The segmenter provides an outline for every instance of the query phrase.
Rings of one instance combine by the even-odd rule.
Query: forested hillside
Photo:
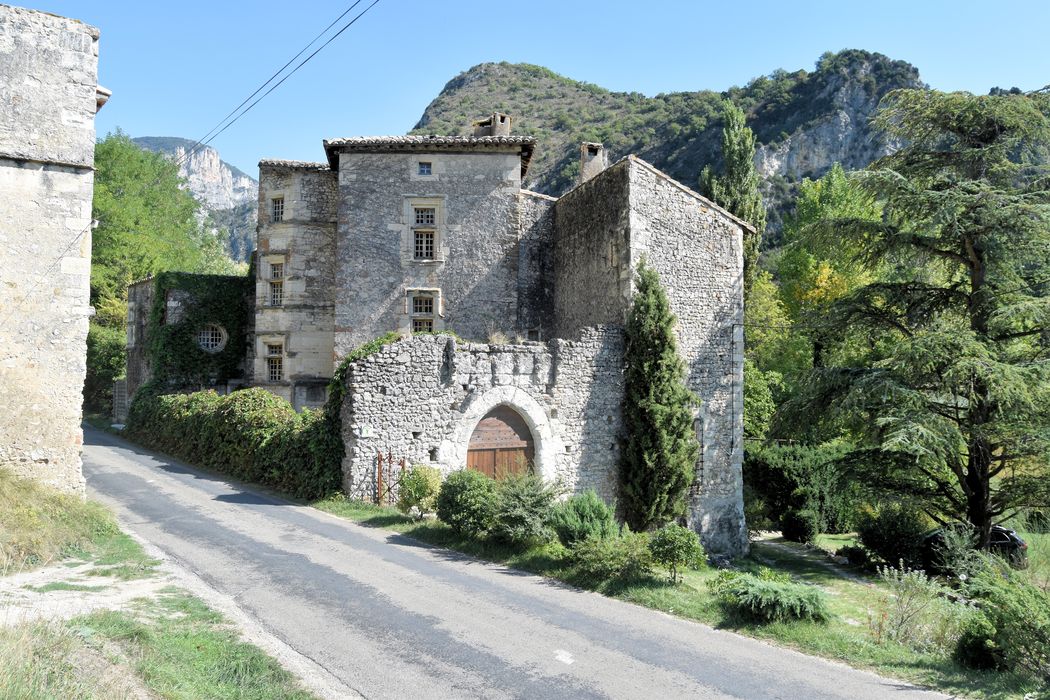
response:
[[[476,66],[452,79],[425,111],[412,133],[449,135],[468,133],[471,120],[497,110],[514,116],[514,131],[540,139],[527,187],[556,196],[572,185],[578,170],[578,144],[584,141],[604,142],[613,160],[633,152],[692,187],[704,165],[720,168],[721,93],[709,90],[661,94],[651,98],[639,93],[612,92],[598,86],[565,78],[543,67],[525,64],[489,63]],[[917,68],[876,53],[850,50],[821,56],[814,70],[776,71],[723,94],[744,110],[759,145],[755,163],[766,184],[767,204],[772,208],[771,228],[779,231],[779,219],[791,192],[791,184],[805,177],[819,177],[837,161],[847,169],[859,169],[888,151],[887,141],[871,129],[869,121],[880,99],[892,89],[921,86]]]

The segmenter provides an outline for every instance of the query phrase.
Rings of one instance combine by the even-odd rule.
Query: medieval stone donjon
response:
[[[687,383],[701,400],[695,427],[702,448],[687,518],[711,551],[737,554],[747,549],[741,497],[743,336],[742,237],[748,225],[633,155],[608,167],[601,143],[581,146],[581,183],[558,199],[523,189],[536,140],[511,134],[511,117],[495,114],[475,124],[474,136],[408,136],[325,140],[326,163],[261,160],[252,381],[300,407],[321,405],[336,365],[354,348],[386,332],[454,331],[466,343],[449,336],[414,336],[349,367],[343,412],[344,486],[350,495],[373,495],[378,452],[451,470],[468,464],[488,472],[510,464],[506,455],[527,456],[540,474],[576,489],[592,488],[613,499],[621,433],[623,324],[633,294],[635,269],[643,258],[658,272],[678,321],[679,348],[688,368]]]
[[[86,366],[86,337],[88,328],[94,143],[94,116],[110,93],[97,85],[98,30],[79,21],[0,4],[0,248],[9,264],[0,267],[0,434],[0,466],[70,492],[83,493],[81,409]]]

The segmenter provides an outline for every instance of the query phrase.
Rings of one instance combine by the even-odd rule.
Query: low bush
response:
[[[723,570],[709,585],[713,593],[727,610],[764,622],[772,622],[796,620],[807,620],[822,622],[830,619],[826,594],[815,586],[791,582],[785,575],[774,572],[765,575]]]
[[[978,610],[974,610],[964,623],[952,657],[961,665],[965,667],[980,670],[994,670],[1001,669],[1003,665],[1002,652],[995,642],[996,630],[994,626],[985,614]]]
[[[441,487],[441,472],[436,468],[424,465],[414,465],[402,478],[398,490],[398,499],[397,506],[402,513],[409,514],[415,507],[421,520],[428,513],[434,512],[436,508],[438,495]]]
[[[643,577],[652,572],[652,556],[648,546],[648,536],[644,533],[632,533],[626,530],[621,536],[602,538],[592,537],[576,542],[570,550],[572,564],[579,579],[588,584],[595,585],[612,580],[631,580]]]
[[[811,543],[820,532],[819,517],[815,512],[805,509],[800,510],[790,510],[784,513],[781,517],[782,534],[784,538],[794,542]]]
[[[543,479],[532,474],[509,475],[496,483],[495,501],[489,533],[495,540],[517,546],[549,542],[554,534],[549,525],[554,509],[554,502],[557,495],[557,489],[544,483]]]
[[[577,542],[593,537],[601,539],[614,535],[617,531],[613,510],[591,489],[583,493],[578,494],[555,506],[551,519],[551,525],[559,540],[565,547],[570,547]]]
[[[476,537],[486,532],[492,523],[496,498],[496,482],[480,472],[468,469],[461,469],[450,474],[442,484],[437,501],[437,517],[460,535]]]
[[[891,640],[921,652],[931,652],[948,655],[956,648],[972,610],[966,606],[952,601],[948,595],[948,590],[936,580],[929,578],[923,570],[886,566],[878,569],[880,579],[886,584],[889,594],[882,602],[882,613],[870,621],[870,629],[876,642]]]
[[[971,660],[980,655],[967,653],[978,647],[988,650],[992,659],[1008,669],[1029,674],[1050,684],[1050,595],[1030,581],[1025,573],[1012,570],[1005,564],[987,556],[985,567],[966,585],[966,593],[976,601],[988,624],[984,625],[981,621],[973,623],[977,627],[966,641],[967,649],[961,653]]]
[[[668,569],[672,583],[677,583],[680,577],[679,570],[684,567],[701,568],[705,563],[705,554],[697,533],[690,529],[674,524],[669,524],[651,535],[648,546],[654,561]]]
[[[835,552],[835,556],[845,558],[850,566],[854,566],[867,570],[873,569],[873,564],[871,554],[864,547],[856,545],[847,545],[840,548]]]
[[[864,513],[860,519],[858,533],[860,541],[867,549],[881,558],[885,563],[894,566],[902,562],[904,566],[910,569],[922,568],[922,545],[925,534],[929,531],[931,524],[925,515],[906,504],[891,503],[884,504],[875,510]]]

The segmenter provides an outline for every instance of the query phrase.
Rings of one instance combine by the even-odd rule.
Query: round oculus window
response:
[[[199,330],[197,334],[197,343],[200,348],[206,352],[215,353],[222,351],[226,345],[228,337],[227,333],[221,326],[214,324],[208,324]]]

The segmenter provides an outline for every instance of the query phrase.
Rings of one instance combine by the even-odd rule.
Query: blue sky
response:
[[[478,63],[501,60],[542,64],[564,75],[612,89],[648,94],[699,89],[723,90],[779,68],[810,69],[823,51],[859,47],[913,63],[931,87],[984,93],[993,86],[1035,89],[1050,83],[1049,1],[881,0],[874,2],[727,2],[650,0],[646,2],[547,0],[514,3],[495,0],[380,0],[379,4],[212,144],[224,158],[255,177],[260,157],[323,160],[322,137],[403,133],[412,127],[428,103],[452,77]],[[205,1],[25,0],[30,7],[81,19],[101,28],[100,79],[115,95],[96,120],[99,136],[119,126],[130,135],[200,137],[337,16],[353,0]],[[349,18],[372,1],[364,0]]]

